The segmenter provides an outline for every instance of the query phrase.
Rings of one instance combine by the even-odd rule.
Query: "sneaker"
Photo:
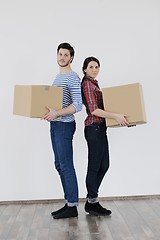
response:
[[[53,215],[54,219],[56,219],[69,218],[73,217],[77,217],[78,215],[77,207],[75,206],[71,207],[67,206],[67,208],[62,212],[54,216]]]
[[[63,210],[64,212],[67,207],[67,204],[65,204],[64,207],[63,207],[56,211],[51,212],[51,215],[54,216],[58,214],[63,212]]]
[[[92,215],[99,216],[108,216],[112,213],[111,210],[107,210],[107,209],[102,207],[99,202],[95,203],[90,203],[87,201],[85,205],[85,211]]]

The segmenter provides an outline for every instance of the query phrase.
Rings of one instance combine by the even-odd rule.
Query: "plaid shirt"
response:
[[[82,88],[82,94],[83,104],[85,105],[86,109],[87,117],[85,120],[85,126],[88,126],[92,124],[93,123],[98,123],[105,122],[105,119],[94,115],[92,115],[92,112],[98,108],[100,109],[104,109],[102,95],[102,93],[98,85],[98,81],[94,79],[92,79],[85,77],[82,82],[81,86]]]

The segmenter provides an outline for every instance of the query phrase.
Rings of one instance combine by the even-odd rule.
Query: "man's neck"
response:
[[[72,71],[70,64],[69,66],[64,67],[60,67],[59,69],[61,74],[62,74]]]

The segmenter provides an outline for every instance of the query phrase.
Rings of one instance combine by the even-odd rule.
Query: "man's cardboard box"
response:
[[[102,92],[103,98],[104,108],[106,111],[125,114],[127,117],[127,119],[131,125],[143,124],[147,122],[146,118],[144,102],[142,88],[141,84],[137,83],[133,83],[135,84],[131,84],[118,86],[106,88],[102,88]],[[110,127],[116,127],[121,126],[113,119],[108,119],[110,118],[106,119],[106,125]]]
[[[18,115],[25,116],[33,118],[40,118],[45,115],[48,111],[45,106],[47,106],[56,110],[61,109],[62,107],[63,92],[63,88],[61,87],[50,86],[42,85],[16,85],[14,89],[14,99],[13,114]]]

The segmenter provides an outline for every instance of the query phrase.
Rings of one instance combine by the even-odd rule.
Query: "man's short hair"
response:
[[[57,48],[57,53],[58,53],[60,48],[69,50],[71,57],[74,57],[75,52],[74,49],[69,43],[65,42],[60,44],[59,45]]]

